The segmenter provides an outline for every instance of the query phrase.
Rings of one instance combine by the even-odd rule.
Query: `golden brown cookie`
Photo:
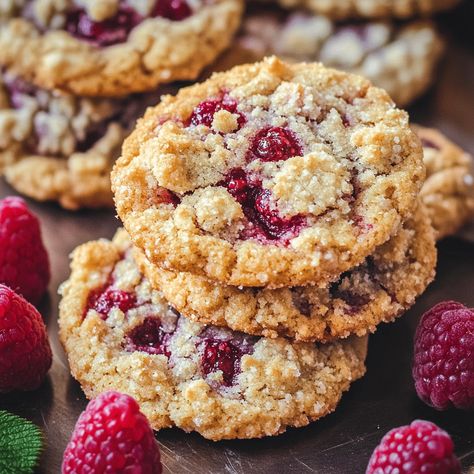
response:
[[[110,186],[110,173],[114,162],[119,155],[122,142],[146,107],[159,99],[158,93],[131,97],[127,99],[83,98],[57,92],[50,92],[32,85],[8,71],[0,71],[0,174],[4,174],[8,182],[19,192],[40,201],[51,200],[57,201],[66,209],[76,209],[84,207],[112,207],[113,201]]]
[[[420,194],[436,231],[437,240],[453,234],[474,217],[474,180],[473,161],[472,157],[437,130],[417,126],[413,128],[420,138],[423,146],[427,177]]]
[[[171,304],[186,317],[201,323],[225,326],[247,333],[273,337],[284,336],[305,341],[329,341],[355,334],[361,336],[374,331],[379,323],[392,321],[410,307],[434,277],[436,260],[436,249],[433,229],[424,209],[420,208],[413,217],[408,219],[397,234],[379,248],[359,266],[343,274],[338,281],[323,290],[311,286],[274,289],[241,288],[221,285],[190,273],[174,273],[149,264],[141,251],[135,249],[140,267],[154,286],[160,289]]]
[[[44,88],[58,88],[77,95],[114,96],[153,90],[160,84],[178,80],[194,80],[203,68],[228,46],[240,22],[242,10],[242,0],[112,0],[98,2],[94,0],[6,0],[2,5],[0,36],[0,64],[9,68],[22,77]]]
[[[291,426],[303,426],[333,411],[350,384],[364,374],[367,338],[352,338],[324,345],[291,342],[285,339],[268,339],[249,336],[222,328],[200,325],[180,316],[140,273],[129,250],[130,242],[122,231],[112,242],[104,240],[87,243],[74,251],[70,279],[60,288],[63,296],[60,306],[60,337],[67,353],[73,376],[79,381],[87,396],[92,398],[102,392],[113,389],[133,396],[155,430],[175,425],[186,431],[196,431],[210,439],[254,438],[279,434]]]
[[[322,287],[362,261],[397,231],[402,221],[412,213],[424,175],[421,144],[409,127],[407,113],[396,108],[387,94],[360,77],[325,68],[319,64],[285,64],[273,56],[260,63],[237,67],[225,73],[216,74],[205,83],[182,89],[176,97],[166,96],[156,108],[150,109],[124,144],[122,157],[117,161],[111,177],[118,214],[136,245],[143,249],[152,263],[174,270],[192,272],[231,285],[280,287],[315,283]]]
[[[225,52],[213,66],[212,70],[224,70],[236,65],[261,60],[265,55],[276,54],[289,61],[320,61],[327,66],[366,76],[376,86],[384,88],[399,106],[405,106],[427,90],[433,79],[443,48],[442,40],[433,23],[426,21],[414,21],[403,26],[387,21],[346,22],[342,24],[332,21],[326,16],[297,11],[286,14],[281,12],[265,10],[255,12],[251,12],[244,18],[241,30],[229,50]]]

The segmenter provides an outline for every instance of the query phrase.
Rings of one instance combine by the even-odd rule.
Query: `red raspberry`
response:
[[[45,292],[50,280],[50,268],[48,255],[42,241],[39,221],[27,207],[25,202],[20,197],[8,197],[0,201],[0,282],[10,287],[34,304],[38,303]]]
[[[270,162],[286,160],[294,156],[302,156],[302,149],[296,137],[291,130],[280,127],[269,127],[261,130],[255,135],[250,148],[248,160],[259,159],[266,162]]]
[[[461,470],[459,461],[453,453],[453,443],[449,435],[431,422],[421,420],[417,420],[408,425],[393,429],[386,434],[374,451],[367,467],[366,474],[387,474],[391,473],[406,474],[460,474]]]
[[[150,316],[145,319],[141,324],[133,328],[127,336],[126,341],[126,351],[140,351],[152,354],[165,354],[168,358],[171,354],[169,350],[168,345],[171,334],[164,331],[159,318]]]
[[[192,15],[192,11],[188,3],[184,0],[158,0],[154,9],[151,16],[157,16],[166,18],[173,21],[180,21],[185,19]]]
[[[113,308],[119,308],[124,313],[136,306],[136,297],[134,294],[117,289],[115,289],[107,285],[94,290],[89,294],[85,313],[90,309],[93,309],[101,315],[103,319],[106,319]]]
[[[453,406],[461,409],[474,409],[474,311],[457,302],[447,301],[438,304],[424,314],[418,326],[415,337],[413,375],[417,392],[420,398],[434,408],[441,410],[449,408]]]
[[[0,392],[6,392],[16,390],[33,390],[39,387],[52,364],[52,354],[43,320],[37,310],[23,298],[7,287],[0,284]]]
[[[189,120],[189,124],[194,126],[203,125],[210,127],[213,121],[215,113],[221,110],[225,110],[231,113],[239,115],[237,121],[240,128],[245,122],[245,118],[237,109],[237,102],[226,94],[219,98],[209,99],[202,102],[195,107]]]
[[[102,394],[90,402],[77,421],[72,437],[64,453],[62,468],[62,473],[86,474],[93,474],[112,473],[161,474],[162,470],[159,449],[147,419],[140,411],[137,402],[130,396],[113,391],[109,391]]]

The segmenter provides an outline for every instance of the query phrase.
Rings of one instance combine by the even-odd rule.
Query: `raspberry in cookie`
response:
[[[438,239],[454,234],[465,224],[474,217],[474,164],[472,156],[451,141],[438,130],[415,126],[414,129],[421,140],[423,148],[427,177],[420,193],[421,198],[427,209]]]
[[[303,341],[329,341],[355,334],[361,336],[374,331],[379,323],[392,321],[410,307],[434,277],[436,260],[436,250],[433,230],[425,210],[420,207],[412,218],[407,219],[398,233],[379,248],[360,265],[346,272],[334,283],[323,289],[312,286],[272,289],[241,288],[217,284],[202,277],[187,273],[172,272],[150,264],[141,251],[134,249],[135,259],[154,287],[159,288],[170,303],[185,316],[197,322],[228,327],[248,333],[272,337],[284,336]]]
[[[397,231],[402,221],[412,213],[424,174],[421,144],[409,127],[407,114],[396,108],[384,90],[373,87],[367,80],[315,64],[286,64],[273,57],[256,64],[237,67],[225,73],[217,74],[204,83],[183,89],[174,97],[167,95],[157,107],[150,109],[127,141],[111,176],[118,213],[136,245],[142,248],[152,263],[172,270],[193,272],[230,285],[281,287],[315,283],[322,287],[362,261]],[[211,125],[192,122],[197,110],[210,101],[236,103],[234,112],[223,107],[214,113]]]
[[[457,4],[459,0],[380,0],[327,0],[323,1],[317,0],[277,0],[278,4],[285,8],[293,8],[298,7],[339,20],[350,18],[376,18],[385,17],[406,18],[414,16],[427,16],[437,12],[451,8]]]
[[[62,298],[60,306],[60,336],[68,356],[72,373],[90,399],[110,389],[131,395],[138,403],[154,429],[176,426],[186,431],[196,431],[210,439],[254,438],[279,434],[291,426],[303,426],[333,411],[345,390],[365,372],[364,363],[367,339],[354,337],[324,345],[292,342],[283,338],[271,339],[256,337],[214,326],[205,326],[186,319],[170,306],[159,291],[153,289],[134,261],[129,237],[123,231],[118,233],[112,242],[104,240],[88,243],[76,249],[73,256],[71,277],[61,288]],[[91,304],[90,295],[102,288],[134,296],[134,304],[123,307],[114,304],[99,312]]]
[[[70,0],[58,2],[54,0],[35,0],[27,1],[7,0],[0,36],[0,63],[35,84],[50,89],[55,88],[78,95],[100,96],[116,96],[153,90],[159,85],[177,80],[192,80],[228,46],[239,24],[243,5],[241,0],[109,0],[105,2],[90,0]]]
[[[377,86],[385,89],[399,106],[405,106],[427,90],[434,77],[435,70],[443,50],[442,40],[433,23],[426,21],[414,21],[403,26],[387,21],[374,21],[337,23],[325,16],[299,11],[287,13],[275,11],[270,12],[266,9],[252,12],[244,18],[241,30],[231,48],[220,57],[216,64],[212,66],[212,70],[225,70],[234,65],[257,61],[271,54],[276,54],[289,61],[320,61],[328,66],[365,76]]]
[[[4,173],[7,180],[17,191],[40,201],[49,200],[57,201],[65,208],[97,207],[112,206],[112,197],[110,187],[110,174],[113,163],[118,156],[123,140],[146,107],[158,99],[158,93],[121,99],[85,98],[49,91],[36,87],[8,71],[0,71],[0,173]]]

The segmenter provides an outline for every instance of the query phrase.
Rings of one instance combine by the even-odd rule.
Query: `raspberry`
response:
[[[119,308],[124,313],[136,306],[136,297],[134,294],[117,289],[115,289],[108,285],[106,285],[93,291],[89,295],[86,310],[92,309],[98,312],[105,320],[113,308]]]
[[[239,115],[237,121],[240,128],[245,122],[245,118],[241,113],[237,111],[237,102],[233,99],[226,95],[221,96],[223,97],[212,99],[208,99],[202,102],[195,107],[189,120],[189,124],[194,126],[203,125],[210,127],[212,124],[215,113],[221,110],[225,110],[231,113]]]
[[[62,473],[87,474],[111,473],[116,474],[128,473],[151,474],[161,474],[162,470],[159,449],[147,419],[140,411],[137,402],[130,396],[116,392],[110,391],[102,394],[90,402],[77,421],[72,437],[65,450],[62,467]]]
[[[282,161],[294,156],[302,156],[302,149],[292,131],[279,127],[269,127],[259,131],[255,136],[252,142],[249,152],[248,161],[255,159],[259,159],[266,162]]]
[[[0,201],[0,282],[8,286],[34,304],[38,303],[45,292],[50,280],[50,268],[48,255],[42,242],[40,224],[36,216],[31,213],[23,199],[16,197],[8,197]]]
[[[28,302],[9,288],[0,284],[0,392],[6,392],[14,390],[33,390],[39,387],[52,364],[52,354],[43,320],[37,310]]]
[[[168,349],[168,344],[171,334],[164,331],[161,324],[161,319],[154,317],[147,317],[142,324],[133,328],[127,336],[126,349],[128,351],[140,351],[152,354],[163,354],[169,357],[171,352]]]
[[[391,473],[406,474],[460,474],[461,470],[459,461],[454,454],[452,441],[449,435],[431,422],[421,420],[417,420],[408,425],[393,429],[386,434],[374,451],[367,467],[366,474],[387,474]]]
[[[185,0],[157,0],[156,5],[152,13],[152,16],[157,16],[166,18],[173,21],[180,21],[185,19],[191,16],[192,12],[191,8]]]
[[[452,407],[463,409],[474,409],[474,311],[457,302],[448,301],[439,303],[421,317],[415,336],[413,375],[418,396],[429,405],[437,409],[442,410]]]

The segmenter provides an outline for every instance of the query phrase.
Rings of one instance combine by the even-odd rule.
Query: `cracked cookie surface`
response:
[[[364,374],[367,338],[352,338],[324,345],[290,342],[284,338],[274,339],[260,338],[212,326],[204,326],[187,320],[170,307],[160,292],[153,290],[136,265],[130,250],[130,242],[125,232],[119,232],[112,242],[104,240],[88,243],[76,249],[73,255],[71,277],[61,288],[63,297],[60,306],[60,337],[68,356],[72,374],[80,383],[87,396],[91,398],[106,390],[113,389],[134,396],[154,429],[176,426],[188,431],[196,431],[210,439],[252,438],[279,434],[291,426],[303,426],[333,411],[350,384]]]
[[[114,96],[153,90],[160,84],[178,80],[192,80],[227,47],[239,24],[243,6],[241,0],[111,0],[104,3],[86,0],[6,0],[0,10],[0,63],[26,79],[42,87],[60,89],[77,95]]]
[[[434,129],[417,126],[413,128],[420,138],[423,146],[427,177],[421,191],[420,196],[426,207],[438,239],[454,234],[465,224],[474,217],[474,165],[472,156],[460,148],[440,132]]]
[[[150,109],[124,144],[123,151],[112,172],[112,184],[118,213],[136,245],[143,249],[152,263],[174,270],[192,272],[232,285],[280,287],[315,283],[322,287],[362,261],[397,231],[401,223],[413,210],[424,175],[421,144],[409,127],[407,114],[396,108],[385,91],[372,86],[367,80],[315,64],[288,65],[274,57],[260,63],[237,67],[225,73],[217,74],[204,83],[183,89],[174,97],[167,95],[157,107]]]
[[[19,192],[40,201],[51,200],[58,201],[64,208],[75,209],[86,207],[112,207],[113,201],[110,186],[110,173],[114,162],[119,155],[122,142],[146,107],[159,99],[158,93],[131,97],[127,99],[83,98],[44,90],[36,87],[7,71],[0,73],[0,173],[4,174],[7,181]]]
[[[229,50],[223,54],[211,69],[216,70],[225,70],[235,65],[261,60],[265,55],[276,54],[289,61],[320,61],[327,66],[362,75],[370,80],[377,86],[385,89],[399,106],[405,106],[427,90],[432,81],[436,66],[443,50],[442,39],[431,22],[417,21],[401,26],[385,21],[374,21],[339,24],[322,15],[311,14],[302,11],[289,13],[262,11],[257,10],[244,18],[240,32]]]
[[[283,8],[302,8],[340,20],[350,18],[376,18],[385,17],[406,18],[414,16],[427,16],[440,11],[448,9],[459,3],[459,0],[276,0]]]
[[[253,289],[219,285],[204,278],[187,273],[174,273],[151,265],[139,250],[134,249],[139,266],[154,286],[160,289],[173,306],[188,318],[201,323],[225,326],[248,333],[272,337],[285,336],[299,340],[314,341],[328,341],[354,334],[361,336],[373,331],[380,322],[390,322],[409,308],[432,280],[435,272],[436,252],[434,233],[425,210],[420,207],[413,217],[405,221],[399,232],[367,258],[363,264],[344,273],[339,280],[325,289],[319,289],[312,286],[275,289]]]

